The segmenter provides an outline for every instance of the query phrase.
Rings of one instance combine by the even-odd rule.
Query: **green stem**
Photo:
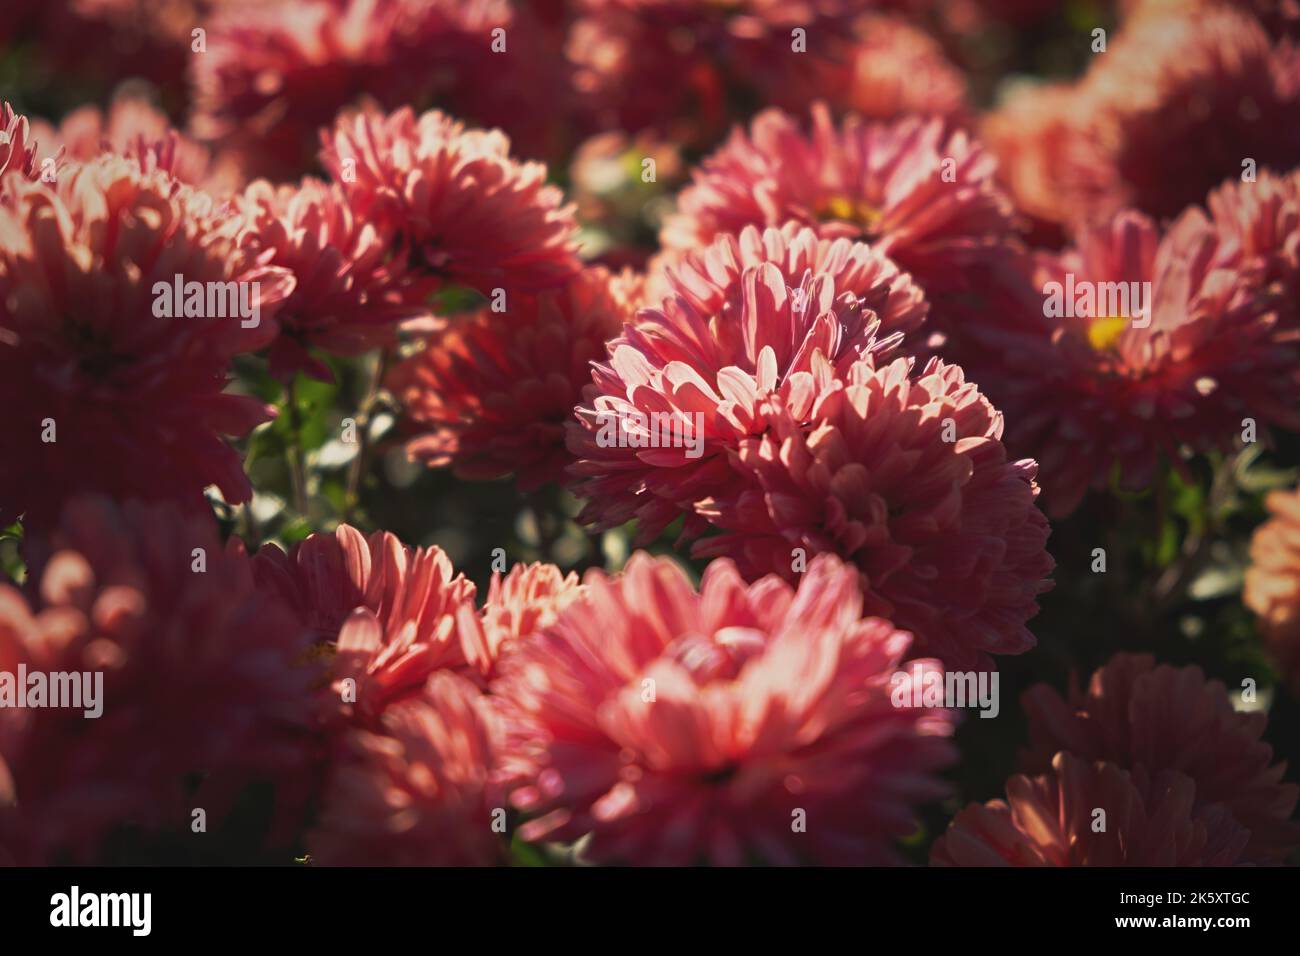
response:
[[[356,419],[358,450],[349,468],[342,521],[346,523],[350,521],[359,503],[362,479],[368,467],[371,448],[369,440],[370,422],[380,402],[383,382],[392,357],[391,350],[386,348],[379,353],[359,408]]]
[[[291,441],[287,456],[290,469],[291,490],[294,508],[299,515],[305,516],[307,503],[305,463],[301,445],[302,415],[298,406],[296,382],[297,377],[296,372],[286,385],[286,403],[289,414]]]
[[[1233,489],[1239,452],[1234,452],[1225,458],[1212,477],[1210,488],[1202,503],[1200,528],[1190,528],[1184,540],[1180,555],[1157,579],[1154,589],[1155,606],[1165,609],[1181,600],[1191,582],[1202,569],[1209,557],[1209,546],[1221,529],[1221,511]]]

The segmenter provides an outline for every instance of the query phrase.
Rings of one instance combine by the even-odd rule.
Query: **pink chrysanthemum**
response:
[[[1222,242],[1220,256],[1247,276],[1249,281],[1276,298],[1280,327],[1293,335],[1300,334],[1300,170],[1294,170],[1282,177],[1261,168],[1252,182],[1230,179],[1208,196],[1207,205]]]
[[[1014,200],[1017,210],[1034,219],[1042,230],[1084,218],[1088,193],[1101,188],[1094,182],[1104,175],[1105,165],[1101,142],[1080,132],[1079,125],[1092,109],[1083,93],[1072,83],[1048,83],[1017,88],[980,122],[980,135],[998,161],[998,178]]]
[[[493,676],[502,658],[538,632],[550,626],[567,607],[582,596],[583,589],[575,572],[564,575],[554,564],[535,563],[527,565],[515,565],[503,579],[497,572],[493,574],[487,599],[479,615],[462,615],[459,620],[461,638],[469,664],[485,676]]]
[[[134,160],[108,156],[62,171],[55,186],[30,181],[11,171],[0,183],[0,401],[7,413],[0,435],[0,460],[24,464],[0,471],[0,512],[11,518],[26,511],[32,529],[53,518],[62,502],[78,491],[98,491],[115,498],[170,499],[202,509],[204,486],[215,483],[228,502],[246,501],[251,490],[237,454],[220,436],[244,434],[271,414],[262,401],[223,392],[231,356],[263,346],[275,333],[274,308],[293,286],[288,272],[247,259],[239,247],[237,221],[211,211],[211,197],[183,186],[161,170],[145,171]],[[158,282],[171,291],[179,274],[185,283],[236,283],[259,308],[259,318],[180,315],[159,306]]]
[[[505,845],[495,827],[505,810],[496,802],[490,779],[500,742],[500,722],[479,689],[463,677],[441,671],[431,676],[419,696],[395,703],[383,713],[380,732],[354,728],[344,734],[324,796],[320,822],[307,839],[313,862],[320,865],[455,866],[487,865],[506,862]]]
[[[587,0],[569,33],[566,52],[572,64],[579,105],[591,130],[619,128],[635,133],[648,130],[688,146],[707,147],[726,129],[730,104],[740,98],[791,108],[799,108],[828,84],[827,74],[852,57],[852,18],[872,5],[864,0],[740,0],[734,3],[710,3],[697,0]],[[803,50],[797,50],[796,29],[803,30]]]
[[[10,170],[14,170],[30,178],[36,174],[36,157],[38,145],[33,138],[30,122],[26,116],[16,113],[8,102],[0,100],[0,177]]]
[[[1077,222],[1106,222],[1123,208],[1134,208],[1156,218],[1172,217],[1203,198],[1226,177],[1241,175],[1244,160],[1281,170],[1300,165],[1300,130],[1292,120],[1300,106],[1300,51],[1290,39],[1274,43],[1256,18],[1216,2],[1195,10],[1155,11],[1128,22],[1080,82],[1038,104],[1055,112],[1062,129],[1053,135],[1049,162],[1038,166],[1052,181],[1044,193],[1059,192],[1056,200],[1048,200],[1056,218]]]
[[[1174,216],[1189,204],[1198,202],[1226,176],[1239,175],[1246,156],[1260,165],[1288,169],[1300,164],[1300,131],[1292,121],[1300,105],[1300,50],[1287,40],[1275,46],[1260,24],[1250,15],[1215,7],[1194,15],[1141,17],[1128,25],[1083,81],[1092,109],[1084,135],[1094,132],[1107,144],[1108,161],[1114,177],[1105,193],[1098,197],[1097,216],[1131,205],[1155,217]]]
[[[1261,740],[1268,718],[1263,712],[1236,713],[1222,682],[1207,681],[1198,667],[1157,666],[1151,656],[1119,654],[1093,674],[1086,691],[1072,688],[1068,702],[1049,686],[1038,684],[1025,693],[1022,701],[1030,719],[1030,749],[1023,755],[1023,765],[1029,773],[1045,771],[1055,753],[1064,750],[1086,760],[1103,760],[1155,776],[1166,770],[1184,774],[1194,782],[1197,807],[1220,805],[1250,834],[1244,858],[1254,861],[1278,861],[1300,843],[1300,825],[1290,822],[1300,788],[1282,781],[1287,765],[1273,763],[1272,748]]]
[[[1013,227],[1012,205],[994,184],[995,159],[964,131],[947,132],[941,119],[905,118],[889,124],[869,123],[852,116],[836,127],[823,103],[813,106],[811,133],[803,133],[794,117],[774,109],[762,112],[746,132],[737,128],[725,146],[703,161],[692,183],[679,197],[677,213],[667,219],[660,238],[668,249],[690,249],[705,245],[720,233],[737,233],[747,225],[779,226],[791,220],[814,227],[822,237],[862,239],[909,271],[932,298],[941,291],[962,290],[971,284],[977,263],[981,275],[1006,254]]]
[[[271,348],[271,374],[287,379],[300,369],[327,381],[332,377],[329,368],[309,353],[310,348],[338,355],[354,355],[393,343],[398,323],[429,314],[424,302],[431,290],[431,280],[410,274],[403,261],[389,256],[395,238],[390,222],[366,222],[355,215],[339,186],[307,177],[296,186],[274,186],[262,179],[248,186],[240,202],[248,221],[247,247],[260,260],[292,271],[298,283],[278,312],[280,334]]]
[[[502,662],[502,677],[492,685],[508,718],[505,770],[515,805],[535,817],[519,832],[525,838],[570,841],[591,833],[584,852],[592,861],[680,865],[702,860],[735,865],[754,855],[770,862],[874,863],[898,861],[891,840],[911,830],[915,805],[945,792],[935,772],[952,760],[950,712],[893,707],[890,685],[911,638],[881,619],[862,619],[856,572],[828,556],[815,560],[797,591],[773,577],[746,587],[729,561],[716,562],[706,571],[698,593],[673,562],[637,554],[618,579],[588,571],[586,596]]]
[[[104,838],[119,825],[157,829],[188,826],[192,806],[204,807],[214,823],[246,784],[302,767],[307,758],[314,672],[304,659],[308,638],[282,603],[256,590],[247,558],[224,552],[211,518],[190,518],[169,505],[114,504],[93,496],[69,503],[33,571],[32,607],[15,588],[0,585],[0,669],[15,673],[20,662],[31,672],[96,672],[102,675],[101,716],[86,719],[81,710],[0,707],[0,860],[27,865],[95,861]],[[201,795],[191,794],[188,775],[206,774]]]
[[[342,185],[356,214],[370,221],[382,220],[392,223],[399,239],[393,255],[406,257],[412,269],[422,269],[444,280],[473,287],[486,294],[499,287],[535,292],[561,285],[578,272],[572,207],[562,205],[561,190],[546,183],[546,168],[541,163],[512,161],[509,140],[499,131],[469,130],[437,110],[417,116],[408,107],[386,116],[370,109],[342,115],[331,131],[323,132],[322,161]]]
[[[871,14],[862,17],[854,23],[855,42],[845,62],[818,60],[825,77],[817,82],[817,95],[839,111],[850,111],[871,120],[890,121],[909,115],[936,116],[959,122],[967,113],[965,81],[962,73],[947,59],[938,41],[900,16]]]
[[[254,559],[259,585],[285,598],[320,644],[334,647],[333,675],[339,700],[345,700],[347,713],[360,725],[370,726],[388,705],[419,692],[431,674],[440,669],[463,667],[466,662],[456,618],[463,607],[473,611],[475,586],[457,573],[441,548],[410,548],[389,532],[376,532],[367,537],[345,523],[332,534],[313,534],[287,553],[272,545],[264,546]],[[351,680],[354,700],[345,699],[341,682]]]
[[[1264,501],[1271,517],[1256,529],[1251,544],[1251,565],[1246,574],[1243,601],[1258,617],[1258,627],[1286,682],[1300,697],[1300,490],[1271,492]]]
[[[133,158],[145,169],[161,169],[185,184],[204,188],[222,197],[238,185],[238,172],[228,165],[215,162],[207,148],[172,128],[165,114],[143,99],[124,95],[114,100],[106,115],[96,107],[86,106],[67,114],[56,128],[44,122],[33,122],[33,135],[39,144],[42,157],[57,157],[85,163],[108,151]]]
[[[1220,261],[1223,243],[1203,214],[1194,208],[1178,219],[1163,237],[1150,219],[1130,211],[1117,216],[1108,226],[1082,230],[1075,250],[1040,256],[1035,277],[1024,283],[1024,304],[971,331],[984,340],[987,365],[972,370],[1007,416],[1009,447],[1038,458],[1050,515],[1070,514],[1090,488],[1104,488],[1116,475],[1123,489],[1142,489],[1154,482],[1162,459],[1180,465],[1182,445],[1196,451],[1230,447],[1252,420],[1262,432],[1267,426],[1299,427],[1300,372],[1295,343],[1279,333],[1276,311],[1238,264]]]
[[[553,565],[516,566],[504,580],[495,575],[483,610],[474,608],[474,584],[454,572],[443,551],[405,547],[393,534],[378,532],[367,537],[342,524],[333,535],[313,534],[287,554],[271,545],[261,549],[253,563],[259,586],[292,607],[322,652],[332,654],[331,683],[323,724],[326,761],[320,769],[322,814],[307,843],[318,864],[464,865],[502,862],[503,802],[489,783],[497,767],[502,730],[481,689],[500,662],[579,597],[581,590],[574,575],[564,576]]]
[[[608,528],[637,517],[642,541],[650,540],[669,523],[733,481],[729,460],[743,438],[766,428],[763,405],[770,394],[803,402],[817,354],[842,369],[871,351],[890,347],[896,336],[878,340],[875,333],[912,333],[923,323],[927,306],[921,293],[892,262],[864,244],[818,238],[814,232],[790,223],[784,230],[747,228],[738,236],[722,236],[705,249],[671,261],[662,283],[668,293],[660,308],[644,309],[609,346],[609,361],[595,368],[594,380],[568,433],[569,447],[580,460],[574,467],[578,493],[590,499],[581,519]],[[646,447],[654,438],[651,415],[662,417],[686,439],[685,427],[701,442],[700,447]],[[686,530],[697,533],[704,525],[696,518]],[[633,415],[646,417],[638,427]]]
[[[616,277],[597,267],[582,272],[561,290],[531,295],[520,293],[508,295],[501,313],[487,307],[453,319],[428,339],[422,350],[395,368],[387,385],[403,404],[408,421],[418,433],[406,446],[409,455],[433,467],[451,466],[463,478],[496,478],[514,473],[525,491],[562,477],[572,458],[565,447],[565,426],[591,377],[591,364],[605,356],[605,342],[616,335],[633,310],[634,284],[629,276]]]
[[[958,814],[930,851],[933,866],[1229,866],[1239,862],[1249,834],[1220,807],[1196,808],[1196,785],[1185,775],[1167,770],[1150,780],[1141,769],[1129,773],[1110,763],[1088,761],[1060,752],[1042,777],[1014,776],[1006,784],[1007,799],[971,805]],[[1098,827],[1098,810],[1105,811],[1104,827]]]
[[[792,579],[799,570],[799,555],[835,552],[859,570],[868,613],[884,616],[917,636],[917,652],[938,657],[952,668],[990,668],[989,654],[1021,654],[1036,643],[1025,623],[1038,612],[1037,595],[1048,589],[1053,562],[1045,548],[1050,526],[1036,505],[1035,462],[1009,461],[1001,440],[1002,417],[958,368],[933,358],[917,375],[913,359],[901,358],[880,366],[863,360],[841,378],[827,379],[770,419],[768,431],[745,438],[739,445],[737,470],[745,476],[696,509],[725,532],[696,543],[696,556],[732,555],[748,577],[772,571]]]
[[[284,178],[295,175],[309,164],[318,129],[331,123],[339,110],[351,104],[361,92],[389,107],[445,94],[458,83],[490,82],[492,30],[511,24],[509,0],[304,0],[224,11],[207,25],[207,51],[190,59],[196,104],[192,128],[201,139],[225,139],[239,145],[253,174]]]

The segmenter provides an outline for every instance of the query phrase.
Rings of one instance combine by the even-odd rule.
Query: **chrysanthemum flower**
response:
[[[503,579],[498,572],[493,574],[487,599],[479,615],[462,615],[458,621],[462,641],[469,664],[486,676],[493,675],[501,658],[535,634],[552,624],[567,607],[582,596],[583,589],[575,572],[565,575],[554,565],[541,563],[515,565]]]
[[[307,841],[313,862],[320,865],[457,866],[486,865],[505,862],[504,842],[493,825],[504,821],[504,807],[496,802],[490,779],[500,742],[500,722],[479,689],[462,677],[442,671],[431,676],[419,696],[395,703],[383,713],[380,732],[353,728],[345,733],[324,793],[321,819]]]
[[[1274,491],[1264,501],[1272,517],[1256,529],[1251,544],[1251,566],[1246,573],[1243,602],[1258,615],[1258,627],[1283,676],[1296,694],[1300,696],[1300,489],[1288,492]]]
[[[1274,44],[1261,24],[1249,14],[1215,2],[1195,10],[1155,11],[1130,19],[1078,84],[1040,105],[1056,111],[1068,130],[1053,134],[1060,148],[1047,144],[1054,162],[1040,166],[1061,196],[1054,204],[1060,218],[1087,223],[1105,222],[1123,208],[1133,208],[1157,218],[1172,217],[1196,202],[1227,177],[1241,175],[1245,161],[1284,170],[1300,165],[1300,130],[1292,120],[1300,104],[1300,48],[1287,39]]]
[[[245,243],[260,260],[292,271],[298,283],[279,311],[280,334],[271,348],[271,374],[286,379],[300,369],[323,380],[331,378],[330,369],[308,352],[312,348],[338,355],[355,355],[392,343],[398,323],[429,314],[424,301],[431,290],[429,279],[411,275],[403,261],[389,256],[394,237],[390,223],[363,221],[354,214],[339,186],[307,177],[296,186],[274,186],[262,179],[248,186],[240,201],[250,226]]]
[[[193,130],[202,139],[229,139],[239,144],[253,173],[280,178],[297,175],[310,161],[318,129],[330,124],[339,110],[350,105],[361,91],[389,107],[444,94],[458,82],[487,81],[493,59],[491,30],[511,24],[509,0],[305,0],[224,11],[207,23],[207,51],[190,59],[196,103]]]
[[[1179,465],[1182,445],[1196,451],[1230,447],[1252,420],[1261,432],[1269,426],[1300,427],[1296,406],[1300,382],[1295,343],[1280,335],[1273,305],[1231,256],[1221,262],[1222,239],[1198,209],[1181,216],[1163,236],[1149,219],[1132,211],[1118,215],[1106,226],[1081,231],[1077,249],[1040,257],[1034,278],[1024,284],[1024,304],[970,331],[984,342],[983,358],[992,364],[971,369],[1007,417],[1009,447],[1038,459],[1049,512],[1060,517],[1072,512],[1089,488],[1104,488],[1117,474],[1121,487],[1134,490],[1150,486],[1163,459]]]
[[[1050,527],[1036,505],[1035,462],[1009,461],[1001,440],[1002,416],[957,367],[933,358],[918,374],[911,358],[900,358],[881,366],[867,360],[768,417],[768,430],[742,439],[737,454],[740,477],[696,509],[724,533],[697,542],[696,556],[732,555],[748,577],[772,571],[792,579],[810,554],[836,552],[860,572],[867,612],[885,617],[917,636],[917,652],[938,657],[952,668],[987,668],[990,654],[1019,654],[1036,643],[1025,623],[1038,612],[1037,595],[1048,589],[1053,562],[1045,547]]]
[[[743,0],[733,3],[708,3],[695,0],[584,0],[581,15],[570,29],[566,52],[575,69],[573,81],[587,124],[593,129],[619,128],[632,132],[651,131],[685,145],[708,146],[725,130],[731,102],[742,98],[789,108],[799,108],[827,84],[828,71],[852,58],[852,19],[872,5],[862,0]],[[803,50],[797,50],[796,28],[803,31]]]
[[[588,594],[502,661],[502,676],[491,688],[502,701],[508,729],[503,769],[516,806],[534,817],[520,832],[525,839],[570,841],[591,833],[583,853],[593,861],[679,865],[702,861],[735,865],[755,856],[772,863],[888,863],[899,859],[890,842],[912,829],[915,804],[940,796],[945,788],[935,773],[952,759],[950,712],[893,707],[890,686],[911,639],[882,619],[862,619],[856,572],[828,555],[812,563],[798,590],[772,577],[747,587],[727,560],[710,565],[697,592],[673,562],[637,553],[617,579],[591,570],[585,580]]]
[[[418,433],[405,447],[412,457],[436,468],[451,465],[459,476],[472,479],[516,475],[521,488],[530,489],[560,478],[573,459],[565,447],[565,426],[591,377],[591,363],[605,357],[605,342],[615,336],[632,313],[635,283],[630,276],[612,276],[601,268],[589,268],[560,290],[535,294],[508,294],[501,313],[489,306],[450,320],[429,338],[421,351],[395,368],[387,385],[403,404],[407,420]]]
[[[224,393],[231,356],[263,346],[275,333],[274,309],[292,287],[292,275],[244,256],[233,217],[213,213],[211,197],[181,185],[161,170],[145,171],[132,159],[106,156],[60,173],[56,185],[32,182],[11,171],[0,184],[0,401],[7,413],[0,434],[0,459],[24,464],[0,471],[0,511],[11,518],[26,511],[32,529],[50,520],[75,491],[97,491],[115,498],[173,499],[188,507],[203,508],[203,487],[215,483],[228,502],[245,501],[251,491],[237,454],[220,436],[243,434],[272,414],[260,400]],[[158,293],[156,285],[173,292],[178,275],[184,283],[212,283],[199,315],[175,314],[182,304]],[[230,297],[238,291],[261,315],[244,318]],[[207,306],[218,283],[226,307]]]
[[[864,244],[818,238],[814,232],[790,223],[784,230],[747,228],[737,236],[721,236],[707,248],[672,261],[663,282],[669,292],[660,308],[645,308],[609,346],[609,360],[595,368],[594,381],[569,429],[568,446],[580,460],[574,467],[578,493],[590,500],[581,518],[606,529],[637,517],[642,541],[650,540],[679,515],[734,481],[728,460],[743,437],[765,429],[763,404],[770,394],[805,402],[816,353],[842,370],[867,353],[891,347],[897,337],[876,338],[876,333],[914,332],[924,320],[927,305],[920,292],[893,263]],[[685,439],[696,439],[697,449],[688,448]],[[677,444],[662,442],[664,430]],[[697,519],[687,531],[703,528]]]
[[[322,864],[463,865],[501,862],[504,802],[488,784],[497,767],[502,730],[481,689],[498,664],[581,595],[576,575],[565,576],[552,565],[517,566],[503,579],[496,575],[481,613],[474,605],[475,585],[454,571],[440,548],[413,549],[385,531],[365,537],[346,524],[331,534],[313,534],[287,554],[272,545],[262,549],[253,563],[259,586],[294,609],[320,650],[332,656],[330,690],[323,721],[325,763],[320,767],[322,812],[308,843],[314,861]]]
[[[321,645],[334,646],[333,673],[338,699],[348,705],[345,709],[361,726],[371,725],[390,703],[419,692],[431,674],[440,669],[463,667],[466,662],[456,620],[462,607],[473,611],[474,584],[455,572],[441,548],[412,548],[389,532],[376,532],[367,537],[345,523],[332,534],[313,534],[286,553],[273,545],[264,546],[256,555],[255,568],[260,585],[285,599]]]
[[[562,205],[561,190],[546,183],[545,165],[511,160],[509,139],[499,131],[471,130],[436,110],[417,116],[407,107],[387,116],[371,109],[341,115],[331,131],[323,132],[322,161],[343,187],[356,214],[370,221],[381,219],[392,223],[399,237],[393,255],[406,257],[411,267],[488,294],[498,287],[534,292],[562,285],[578,271],[572,207]]]
[[[1030,719],[1030,748],[1023,757],[1023,766],[1030,773],[1045,771],[1056,752],[1064,750],[1086,760],[1103,760],[1156,777],[1163,771],[1177,771],[1194,781],[1197,808],[1220,804],[1250,835],[1244,858],[1256,862],[1280,860],[1300,842],[1300,825],[1289,822],[1300,788],[1282,780],[1287,765],[1273,763],[1272,748],[1261,740],[1268,717],[1262,712],[1236,713],[1222,682],[1207,681],[1199,668],[1157,665],[1149,655],[1118,654],[1093,674],[1086,691],[1072,690],[1068,702],[1047,685],[1035,685],[1021,699]]]
[[[993,183],[996,164],[992,156],[964,131],[946,132],[943,120],[912,117],[889,123],[870,123],[851,116],[837,126],[823,103],[812,107],[812,130],[805,134],[794,117],[775,109],[755,117],[748,132],[737,128],[724,146],[702,162],[692,184],[679,195],[678,212],[667,219],[660,240],[670,249],[702,247],[720,233],[737,233],[747,225],[780,226],[790,220],[814,227],[822,237],[863,240],[907,270],[932,299],[940,292],[970,287],[977,263],[988,264],[1006,255],[1014,224],[1010,202]]]
[[[1294,170],[1282,177],[1262,168],[1251,183],[1230,179],[1208,196],[1207,205],[1222,242],[1220,256],[1244,274],[1250,282],[1276,298],[1280,328],[1294,334],[1300,332],[1300,170]]]
[[[871,120],[890,121],[909,115],[938,116],[954,121],[962,119],[967,111],[965,82],[961,72],[948,60],[938,42],[900,16],[872,14],[861,17],[854,24],[855,42],[845,62],[818,59],[814,61],[824,72],[824,78],[817,82],[817,95],[838,111],[850,111]]]
[[[16,113],[7,101],[0,101],[0,176],[10,170],[16,170],[29,178],[34,175],[38,144],[33,141],[30,122],[26,116]]]
[[[958,814],[930,851],[933,866],[1228,866],[1239,862],[1249,834],[1221,808],[1196,808],[1196,784],[1183,774],[1167,770],[1151,779],[1141,770],[1128,772],[1109,762],[1091,763],[1067,753],[1059,753],[1044,776],[1013,776],[1006,784],[1007,799],[971,805]]]
[[[1102,144],[1078,128],[1091,109],[1086,96],[1074,83],[1046,83],[1016,88],[996,107],[981,119],[980,136],[998,160],[998,179],[1014,200],[1017,211],[1047,226],[1068,223],[1084,218],[1090,195],[1103,188],[1099,183],[1107,176]]]
[[[38,121],[32,124],[33,135],[39,144],[41,157],[57,157],[85,163],[109,151],[136,159],[146,169],[161,169],[186,184],[206,189],[222,198],[239,184],[238,172],[227,163],[216,163],[207,148],[172,127],[166,115],[142,98],[125,96],[114,100],[106,114],[95,106],[85,106],[66,115],[57,127]]]
[[[314,673],[305,659],[307,636],[283,604],[256,589],[247,558],[224,551],[210,517],[188,517],[170,505],[115,504],[89,496],[69,503],[34,568],[31,607],[18,590],[0,584],[0,668],[16,674],[19,662],[32,672],[94,672],[102,679],[101,716],[86,719],[82,709],[0,708],[0,860],[27,865],[95,861],[104,838],[120,825],[149,831],[189,825],[192,807],[204,807],[213,823],[246,784],[302,768],[307,757]],[[192,774],[206,774],[202,793],[192,793]]]

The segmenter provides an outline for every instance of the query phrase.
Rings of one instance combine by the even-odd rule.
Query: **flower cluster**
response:
[[[0,422],[0,864],[302,862],[312,865],[1276,865],[1300,860],[1294,717],[1300,681],[1300,191],[1300,22],[1292,2],[1145,0],[1063,9],[1022,0],[267,0],[73,0],[44,7],[23,0],[0,26]],[[956,738],[963,708],[1000,717],[998,690],[1020,680],[1027,724],[980,719]]]

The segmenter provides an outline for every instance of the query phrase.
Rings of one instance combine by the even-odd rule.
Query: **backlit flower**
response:
[[[553,564],[535,563],[527,565],[516,564],[504,578],[498,573],[493,574],[488,595],[480,614],[463,616],[458,620],[468,662],[485,675],[493,675],[503,655],[511,653],[522,643],[552,624],[567,607],[582,596],[583,590],[575,573],[564,574]]]
[[[1081,231],[1077,249],[1039,256],[1035,275],[1023,283],[1023,303],[970,330],[983,341],[982,360],[972,372],[1007,416],[1009,448],[1038,459],[1049,513],[1061,517],[1073,511],[1089,488],[1103,488],[1116,478],[1123,489],[1138,490],[1153,484],[1163,461],[1181,465],[1183,446],[1197,452],[1230,448],[1252,421],[1262,432],[1270,426],[1299,427],[1300,368],[1294,343],[1280,334],[1272,301],[1224,248],[1224,241],[1198,209],[1182,215],[1163,236],[1151,220],[1135,212],[1123,212],[1106,225]]]
[[[122,826],[147,832],[190,827],[192,806],[204,807],[214,828],[246,784],[303,771],[309,750],[315,672],[306,659],[307,636],[283,603],[255,588],[248,559],[236,552],[225,553],[211,518],[185,515],[171,505],[116,504],[90,496],[72,502],[44,542],[32,576],[31,605],[17,589],[0,584],[0,669],[15,674],[20,663],[31,673],[92,672],[101,682],[98,717],[86,718],[82,709],[0,707],[0,860],[27,865],[98,861],[104,839]],[[204,778],[202,796],[193,792],[194,778]]]
[[[299,368],[325,380],[332,377],[328,367],[310,354],[311,348],[338,355],[354,355],[394,343],[396,326],[405,320],[426,316],[430,280],[411,275],[404,263],[389,256],[393,233],[386,222],[368,223],[355,215],[338,186],[307,177],[297,185],[274,186],[262,179],[250,185],[239,200],[250,225],[245,244],[260,260],[290,270],[296,278],[295,289],[279,310],[280,334],[271,349],[271,372],[278,377],[291,377]]]
[[[62,503],[78,491],[97,491],[115,498],[169,499],[204,511],[203,488],[215,483],[227,502],[244,502],[251,492],[238,454],[222,438],[242,435],[271,415],[261,400],[224,392],[232,356],[259,348],[275,335],[274,309],[293,286],[287,271],[261,264],[242,253],[234,218],[214,211],[211,197],[182,185],[161,170],[145,171],[132,159],[105,156],[60,172],[56,185],[30,181],[11,171],[0,183],[0,402],[7,411],[0,433],[0,459],[24,464],[0,470],[0,511],[10,519],[26,511],[31,529],[52,520]]]
[[[430,336],[419,353],[399,364],[387,383],[404,407],[406,417],[416,435],[405,445],[409,455],[433,467],[451,465],[462,478],[495,478],[515,473],[521,488],[528,489],[562,478],[572,458],[565,446],[565,427],[591,378],[591,364],[605,357],[605,342],[616,335],[632,313],[636,282],[629,276],[612,276],[604,269],[590,267],[560,290],[535,294],[513,293],[472,313],[447,319],[445,326]]]
[[[407,107],[388,115],[367,109],[341,115],[331,130],[322,132],[324,164],[342,185],[356,216],[392,224],[398,238],[392,254],[406,257],[410,267],[490,295],[496,287],[533,292],[562,285],[578,271],[572,207],[562,205],[560,189],[547,184],[544,164],[512,160],[509,139],[499,131],[472,130],[434,110],[418,116]]]
[[[747,228],[737,236],[721,236],[705,249],[670,260],[661,284],[668,292],[660,307],[643,309],[609,345],[609,360],[595,367],[594,380],[569,431],[569,447],[580,460],[574,467],[578,493],[590,500],[581,518],[605,529],[637,517],[642,541],[649,540],[680,514],[688,514],[688,531],[698,532],[703,525],[689,514],[697,503],[714,495],[734,480],[729,461],[744,437],[764,431],[768,396],[804,403],[816,360],[844,369],[866,354],[894,346],[898,333],[914,332],[924,320],[927,305],[919,290],[891,261],[864,244],[818,238],[814,231],[790,224],[781,230]]]
[[[1036,504],[1035,462],[1009,460],[1001,440],[1002,416],[956,366],[934,359],[918,371],[912,358],[899,358],[889,362],[861,361],[841,378],[821,377],[821,385],[807,389],[801,401],[768,416],[768,430],[741,440],[735,469],[741,476],[696,510],[724,532],[697,542],[696,556],[731,555],[748,577],[771,572],[793,579],[813,553],[835,552],[859,571],[867,613],[883,616],[916,635],[918,652],[941,658],[951,668],[987,668],[992,654],[1021,654],[1036,643],[1025,623],[1038,612],[1037,595],[1048,589],[1053,562],[1045,547],[1050,528]]]
[[[1249,834],[1221,808],[1196,809],[1194,781],[1182,774],[1168,770],[1150,779],[1141,769],[1130,773],[1111,763],[1093,762],[1060,752],[1044,775],[1033,777],[1018,775],[1007,780],[1006,799],[971,805],[958,814],[930,851],[933,866],[1228,866],[1239,862]]]
[[[697,591],[673,562],[637,554],[617,579],[592,570],[585,579],[587,595],[502,661],[502,677],[491,686],[505,710],[508,734],[503,768],[515,806],[533,817],[519,832],[525,839],[571,841],[590,833],[583,852],[591,861],[679,865],[703,861],[735,865],[755,857],[772,863],[887,863],[899,860],[891,842],[912,829],[915,806],[946,790],[935,773],[952,759],[949,711],[897,708],[891,701],[891,683],[911,639],[881,619],[862,619],[856,572],[828,556],[813,562],[797,591],[774,577],[746,586],[727,560],[713,563]]]
[[[1220,805],[1250,834],[1244,858],[1258,862],[1282,860],[1300,841],[1300,825],[1290,822],[1300,788],[1282,780],[1287,765],[1273,762],[1273,749],[1261,739],[1268,719],[1264,712],[1235,712],[1222,682],[1206,680],[1200,668],[1157,665],[1149,655],[1118,654],[1092,675],[1086,690],[1072,689],[1068,701],[1048,685],[1034,685],[1022,698],[1030,720],[1030,749],[1023,755],[1023,766],[1031,773],[1042,772],[1062,750],[1088,761],[1104,760],[1134,771],[1140,769],[1155,779],[1163,771],[1176,771],[1194,782],[1196,807]]]
[[[1243,602],[1258,615],[1258,627],[1285,680],[1300,693],[1300,491],[1272,491],[1265,500],[1271,517],[1256,530],[1251,543],[1251,565],[1246,574]]]
[[[724,146],[703,161],[692,182],[679,196],[677,213],[666,221],[660,240],[670,249],[702,247],[720,233],[738,233],[747,225],[780,226],[790,220],[815,228],[820,236],[865,241],[907,270],[931,298],[940,292],[965,290],[997,260],[1006,255],[1013,228],[1012,205],[994,184],[995,160],[964,131],[948,132],[942,120],[907,117],[891,123],[866,122],[851,116],[837,126],[823,104],[812,107],[812,128],[806,134],[793,116],[771,109],[756,116],[747,132],[737,128]]]
[[[455,572],[441,548],[415,548],[404,544],[390,532],[375,532],[367,537],[345,523],[332,534],[314,533],[287,553],[271,544],[258,551],[254,566],[261,586],[285,599],[319,643],[333,650],[333,675],[339,699],[349,706],[344,709],[364,726],[372,723],[390,703],[418,693],[432,673],[440,669],[464,667],[466,661],[456,623],[460,608],[473,610],[474,584]],[[345,697],[343,681],[352,682]]]
[[[344,733],[323,798],[322,818],[307,840],[313,864],[360,866],[475,866],[506,862],[505,844],[493,825],[503,822],[505,810],[494,801],[490,779],[500,738],[500,722],[479,689],[464,678],[442,671],[431,676],[419,696],[395,703],[383,713],[380,732],[355,728]]]

